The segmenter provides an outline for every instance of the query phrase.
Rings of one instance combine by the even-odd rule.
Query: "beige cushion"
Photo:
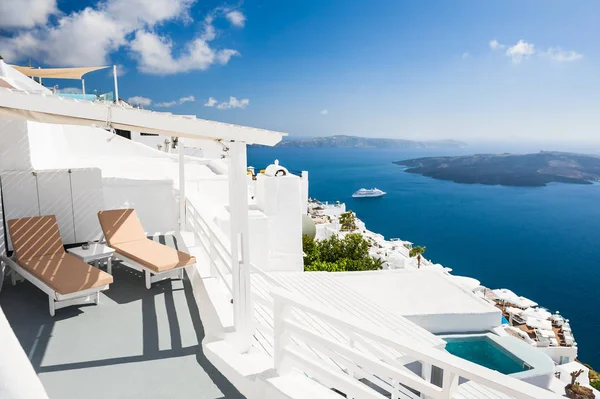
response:
[[[188,254],[166,246],[146,238],[146,239],[116,244],[111,246],[117,253],[125,256],[139,263],[156,272],[161,272],[193,264],[196,262],[195,258]]]
[[[27,259],[19,262],[21,266],[50,287],[55,291],[61,294],[69,294],[113,283],[113,278],[110,274],[93,267],[73,256],[64,252],[59,254],[46,255],[39,257]]]
[[[146,235],[134,209],[120,209],[116,210],[110,210],[98,212],[99,221],[107,242],[110,247],[114,247],[117,244],[126,242],[146,239]]]
[[[24,260],[36,257],[53,254],[61,254],[65,252],[63,246],[57,222],[54,215],[16,219],[8,220],[8,228],[17,261],[20,263]]]

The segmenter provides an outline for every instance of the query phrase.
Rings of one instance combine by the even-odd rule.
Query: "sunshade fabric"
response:
[[[27,76],[44,78],[67,79],[76,79],[80,80],[86,74],[94,71],[108,68],[108,66],[88,67],[64,68],[41,68],[43,69],[19,66],[12,66],[13,68]]]

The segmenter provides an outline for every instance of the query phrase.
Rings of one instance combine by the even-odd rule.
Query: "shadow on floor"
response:
[[[95,380],[106,377],[123,381],[113,389],[119,389],[118,395],[106,388],[104,397],[141,397],[150,398],[169,397],[244,398],[205,357],[201,344],[205,333],[189,280],[167,280],[153,284],[151,289],[147,290],[141,273],[114,262],[113,267],[114,283],[101,296],[99,305],[73,306],[57,310],[54,318],[48,314],[48,296],[27,281],[18,283],[14,288],[7,279],[0,295],[0,304],[11,326],[51,397],[69,398],[78,396],[82,390],[70,391],[65,387],[74,383],[85,386],[87,377],[95,374]],[[132,378],[130,382],[123,376],[130,372]],[[140,374],[144,384],[134,380]]]

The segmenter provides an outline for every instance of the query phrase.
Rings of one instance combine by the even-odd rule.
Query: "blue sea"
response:
[[[587,185],[551,184],[545,187],[510,187],[458,184],[405,172],[403,167],[392,164],[393,161],[424,156],[482,153],[473,148],[449,150],[330,149],[277,147],[273,148],[251,147],[248,151],[248,164],[262,169],[276,159],[290,170],[307,170],[309,174],[309,195],[322,201],[344,201],[371,230],[382,234],[387,238],[397,237],[427,247],[425,257],[453,269],[453,274],[473,277],[489,288],[508,288],[539,303],[553,312],[557,310],[570,320],[579,349],[579,360],[600,367],[600,312],[600,184]],[[371,199],[352,199],[352,193],[362,187],[377,187],[388,193],[385,197]]]

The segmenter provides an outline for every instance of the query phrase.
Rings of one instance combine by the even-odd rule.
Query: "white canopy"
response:
[[[506,311],[509,315],[516,315],[518,316],[522,314],[523,312],[523,310],[519,308],[512,307],[508,307],[507,306]]]
[[[529,308],[525,310],[524,310],[522,314],[524,316],[537,318],[543,320],[547,320],[551,318],[552,314],[548,311],[544,309],[540,308]]]
[[[543,330],[552,330],[552,325],[550,321],[548,320],[543,320],[533,317],[527,317],[526,321],[526,325],[531,328],[535,328]]]
[[[16,70],[27,76],[44,78],[67,79],[82,79],[83,75],[94,71],[108,68],[108,66],[90,67],[61,68],[35,68],[11,65]]]
[[[520,308],[525,309],[537,305],[537,303],[529,299],[524,297],[520,297],[510,290],[506,289],[494,289],[493,292],[499,300],[509,303]]]

